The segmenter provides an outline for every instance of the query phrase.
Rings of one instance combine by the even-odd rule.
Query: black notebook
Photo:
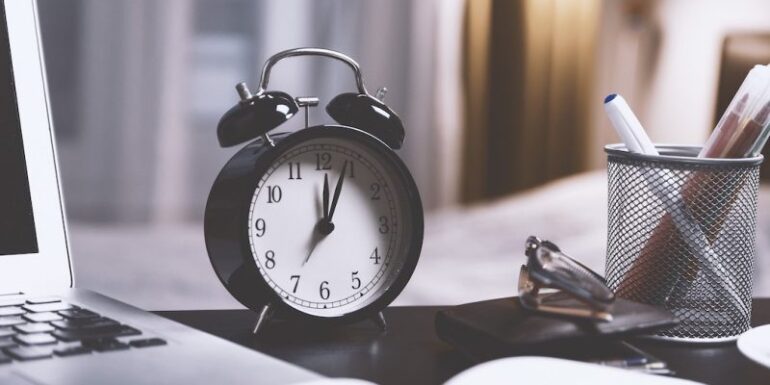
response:
[[[460,305],[437,313],[435,322],[437,336],[475,359],[486,360],[506,356],[523,354],[530,355],[543,355],[575,359],[591,359],[585,354],[602,344],[612,344],[622,337],[646,333],[676,324],[675,316],[665,309],[617,298],[612,309],[613,320],[608,322],[595,321],[586,319],[571,319],[538,313],[534,313],[523,308],[517,297],[510,297]]]

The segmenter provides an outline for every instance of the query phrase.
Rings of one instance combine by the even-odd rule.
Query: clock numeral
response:
[[[266,229],[266,224],[264,219],[260,218],[256,220],[255,225],[255,230],[257,237],[261,237],[265,235]]]
[[[332,158],[331,154],[327,152],[322,152],[324,153],[316,153],[316,170],[320,171],[321,170],[330,170],[331,168],[331,162]]]
[[[290,278],[290,280],[295,280],[292,293],[296,293],[297,292],[298,284],[300,279],[300,275],[292,275]]]
[[[282,198],[282,191],[280,186],[276,185],[274,186],[267,186],[268,198],[268,202],[266,203],[275,203],[279,202]]]
[[[265,266],[267,269],[271,269],[275,268],[276,263],[275,258],[275,252],[272,250],[267,250],[265,254]]]
[[[380,257],[378,252],[378,248],[375,248],[369,258],[370,259],[374,260],[374,264],[377,265],[381,262],[380,261],[381,257]]]
[[[361,286],[361,280],[357,276],[359,272],[358,271],[354,271],[351,275],[352,279],[352,289],[359,289]]]
[[[390,227],[388,217],[384,216],[380,216],[379,219],[379,224],[380,224],[379,228],[379,232],[382,234],[386,234],[390,232]]]
[[[301,175],[300,164],[302,163],[296,162],[297,163],[291,162],[288,163],[289,169],[289,180],[300,180],[302,179]]]
[[[371,200],[381,200],[380,195],[381,185],[378,183],[372,183],[370,187],[371,192],[372,192],[371,196]]]
[[[329,282],[327,281],[323,281],[320,286],[319,289],[319,294],[321,298],[325,300],[329,298],[330,296],[330,291],[328,287]]]

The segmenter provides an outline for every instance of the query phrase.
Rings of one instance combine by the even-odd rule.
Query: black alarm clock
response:
[[[381,101],[383,89],[376,99],[367,92],[357,63],[345,54],[320,48],[299,48],[281,52],[268,59],[263,68],[259,88],[253,95],[244,82],[235,86],[242,100],[222,117],[217,128],[219,145],[227,147],[249,142],[228,161],[213,184],[205,210],[204,228],[207,250],[214,270],[225,287],[240,303],[259,312],[254,333],[272,316],[321,324],[349,322],[372,318],[384,329],[385,321],[381,312],[405,287],[417,264],[423,240],[423,212],[419,192],[409,170],[394,151],[402,146],[405,128],[398,116]],[[358,91],[335,96],[326,107],[327,113],[340,125],[320,125],[308,127],[308,109],[319,103],[317,98],[294,98],[284,92],[267,90],[271,67],[284,58],[307,55],[328,57],[344,62],[353,70]],[[305,128],[292,133],[270,133],[277,127],[298,113],[300,106],[305,108]]]

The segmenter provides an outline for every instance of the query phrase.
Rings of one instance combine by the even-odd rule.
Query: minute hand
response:
[[[329,223],[331,223],[333,215],[335,211],[341,191],[346,172],[347,166],[349,162],[345,161],[339,178],[335,189],[331,205],[327,218],[326,218]]]

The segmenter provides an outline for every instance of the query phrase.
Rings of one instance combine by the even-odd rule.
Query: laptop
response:
[[[47,99],[45,73],[40,44],[36,4],[33,0],[0,0],[0,384],[231,384],[292,383],[317,380],[320,376],[304,369],[196,330],[90,291],[75,288],[67,241],[65,216],[58,175],[50,112]]]

